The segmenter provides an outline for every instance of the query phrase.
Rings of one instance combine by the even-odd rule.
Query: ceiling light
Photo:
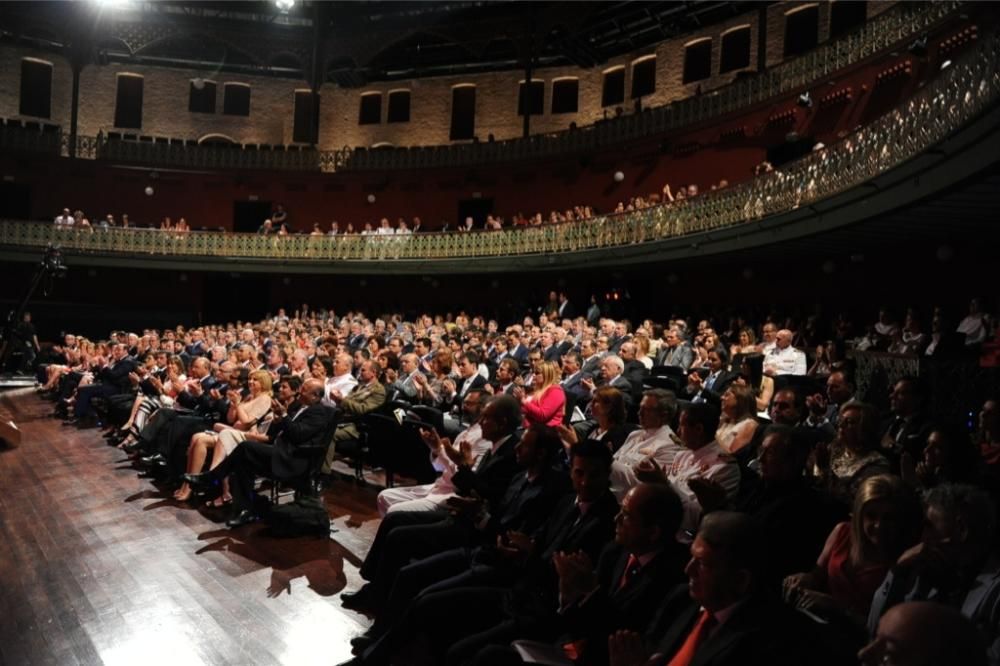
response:
[[[275,5],[280,12],[284,13],[288,13],[292,9],[295,4],[295,0],[275,0]]]

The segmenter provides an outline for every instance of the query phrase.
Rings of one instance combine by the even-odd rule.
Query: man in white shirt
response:
[[[644,460],[653,460],[660,469],[670,469],[677,455],[685,451],[684,446],[669,425],[676,413],[677,405],[675,396],[672,392],[662,389],[652,389],[645,392],[639,406],[639,414],[640,428],[629,435],[621,447],[614,455],[610,478],[612,491],[619,502],[623,499],[628,490],[639,483],[635,467]]]
[[[55,218],[54,223],[58,226],[72,226],[74,223],[74,218],[69,209],[64,207],[61,214]]]
[[[326,406],[336,407],[337,402],[333,399],[332,394],[336,391],[340,397],[348,396],[359,383],[352,373],[353,365],[352,357],[346,353],[341,353],[336,356],[334,364],[334,376],[326,378],[324,396],[322,401]]]
[[[666,470],[668,480],[681,498],[684,509],[684,516],[677,540],[690,543],[701,517],[702,509],[701,499],[709,494],[713,496],[724,495],[723,502],[734,497],[739,487],[740,473],[737,462],[714,439],[720,414],[715,408],[703,403],[691,403],[681,414],[679,424],[679,437],[687,450],[676,455],[670,468]],[[708,505],[718,506],[721,502],[705,500]]]
[[[783,375],[798,375],[803,376],[807,374],[807,365],[805,353],[798,350],[791,346],[793,336],[792,332],[786,329],[781,329],[776,335],[774,348],[766,353],[763,363],[763,373],[771,377]]]
[[[456,493],[451,479],[457,469],[457,465],[444,446],[450,446],[453,451],[460,451],[465,447],[470,448],[473,459],[477,459],[492,448],[492,442],[483,437],[478,418],[486,398],[485,392],[481,389],[473,389],[468,392],[463,401],[462,406],[466,421],[473,424],[457,436],[452,446],[444,440],[438,440],[429,432],[425,438],[431,448],[432,465],[443,473],[434,483],[407,487],[389,488],[379,493],[377,503],[380,515],[395,511],[429,511],[442,508],[446,500]]]

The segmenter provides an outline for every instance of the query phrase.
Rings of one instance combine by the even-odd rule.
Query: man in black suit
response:
[[[739,374],[725,369],[728,362],[728,354],[724,349],[720,348],[708,353],[709,366],[707,375],[703,376],[697,371],[691,372],[688,376],[688,382],[686,390],[692,402],[708,402],[716,406],[721,405],[721,395],[738,376]]]
[[[596,344],[595,340],[587,339],[580,342],[580,352],[581,370],[584,376],[592,378],[596,376],[600,371],[600,363],[604,356],[597,352]]]
[[[781,602],[777,594],[767,584],[763,573],[766,562],[766,548],[757,525],[749,516],[721,511],[706,515],[691,548],[691,558],[687,566],[688,583],[666,598],[648,636],[655,641],[652,656],[645,648],[638,632],[618,631],[609,639],[610,664],[614,666],[655,666],[680,663],[689,666],[718,666],[736,664],[758,666],[787,666],[822,663],[822,655],[815,650],[815,630],[805,618]]]
[[[903,377],[895,383],[890,394],[891,417],[885,426],[881,443],[883,451],[892,461],[897,461],[902,454],[906,453],[916,461],[920,461],[932,425],[923,410],[925,391],[917,377]]]
[[[512,357],[516,360],[523,366],[527,363],[529,350],[525,345],[521,344],[521,334],[513,330],[508,333],[508,355]]]
[[[580,355],[576,352],[569,352],[562,357],[562,364],[563,378],[560,384],[568,397],[573,396],[577,402],[584,402],[590,399],[590,391],[581,383],[585,377],[580,367]]]
[[[276,429],[271,430],[275,435],[273,445],[244,440],[217,468],[202,474],[185,474],[183,478],[195,487],[213,485],[229,475],[235,515],[226,523],[230,527],[238,527],[257,520],[253,512],[254,480],[259,475],[282,481],[290,481],[301,477],[308,471],[309,457],[300,454],[302,448],[316,449],[321,457],[335,429],[336,411],[320,403],[324,393],[323,381],[309,378],[299,389],[299,408],[295,414],[287,415],[280,403],[274,402],[271,407],[281,421]]]
[[[97,372],[94,383],[85,386],[81,386],[77,389],[74,413],[76,425],[90,425],[90,421],[94,418],[93,399],[98,397],[107,398],[117,394],[126,393],[131,390],[131,384],[129,376],[136,368],[135,362],[127,356],[126,344],[117,343],[112,346],[110,359],[107,365]]]
[[[408,562],[450,549],[469,545],[470,532],[452,519],[451,512],[444,510],[428,511],[395,511],[388,513],[382,521],[360,571],[361,577],[370,582],[356,592],[341,594],[342,603],[349,608],[369,608],[387,595],[397,572]],[[482,410],[479,421],[483,437],[493,443],[493,448],[476,460],[465,459],[451,479],[460,496],[481,499],[487,506],[499,506],[505,491],[518,468],[514,453],[517,440],[514,433],[521,424],[522,415],[519,402],[511,396],[501,395],[490,401]]]

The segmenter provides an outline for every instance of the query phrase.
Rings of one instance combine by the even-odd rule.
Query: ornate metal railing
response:
[[[148,229],[61,228],[51,224],[11,221],[0,224],[0,246],[38,248],[54,242],[69,252],[312,261],[415,261],[571,252],[629,246],[714,230],[797,209],[858,186],[924,152],[979,115],[1000,98],[1000,37],[993,33],[940,74],[903,105],[837,143],[817,151],[781,169],[733,187],[692,198],[680,204],[663,205],[625,214],[602,216],[572,223],[489,232],[428,233],[400,236],[357,235],[325,236],[264,236],[253,234],[210,232],[177,233]]]
[[[496,142],[403,148],[356,149],[348,147],[328,151],[296,146],[242,146],[198,145],[189,140],[156,137],[112,138],[108,135],[76,136],[76,157],[91,159],[105,159],[161,166],[216,169],[276,169],[332,172],[342,170],[393,169],[456,166],[528,160],[598,150],[693,124],[757,104],[818,80],[920,34],[957,10],[963,3],[952,0],[939,2],[901,3],[882,13],[853,33],[820,46],[809,53],[774,66],[766,70],[704,94],[575,130]],[[0,127],[0,149],[48,152],[69,156],[71,138],[67,132],[38,132],[15,125]]]
[[[349,169],[400,169],[425,167],[462,166],[556,156],[600,149],[668,131],[737,111],[807,85],[918,35],[956,11],[962,3],[950,0],[946,2],[901,3],[877,16],[856,31],[820,46],[806,54],[771,67],[760,73],[698,96],[690,97],[662,106],[602,122],[574,131],[566,131],[498,142],[403,148],[356,149],[344,165]]]

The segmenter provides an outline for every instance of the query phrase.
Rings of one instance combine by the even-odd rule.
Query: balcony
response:
[[[894,196],[893,188],[913,187],[913,179],[936,168],[940,171],[906,196],[927,196],[930,183],[943,182],[978,163],[962,151],[975,151],[991,164],[996,159],[998,132],[996,101],[1000,95],[1000,36],[994,32],[941,73],[901,107],[839,141],[783,168],[726,189],[707,193],[679,204],[661,205],[631,213],[601,216],[580,222],[490,232],[424,233],[413,235],[268,236],[214,232],[177,233],[152,229],[59,228],[51,224],[11,221],[0,223],[0,244],[8,258],[22,260],[51,243],[59,245],[67,256],[85,258],[91,263],[131,263],[177,265],[198,261],[210,269],[287,270],[306,272],[452,272],[498,270],[517,257],[519,267],[543,269],[657,261],[701,251],[723,239],[735,247],[775,242],[778,229],[787,237],[798,237],[832,225],[853,223],[878,213],[879,197]]]

